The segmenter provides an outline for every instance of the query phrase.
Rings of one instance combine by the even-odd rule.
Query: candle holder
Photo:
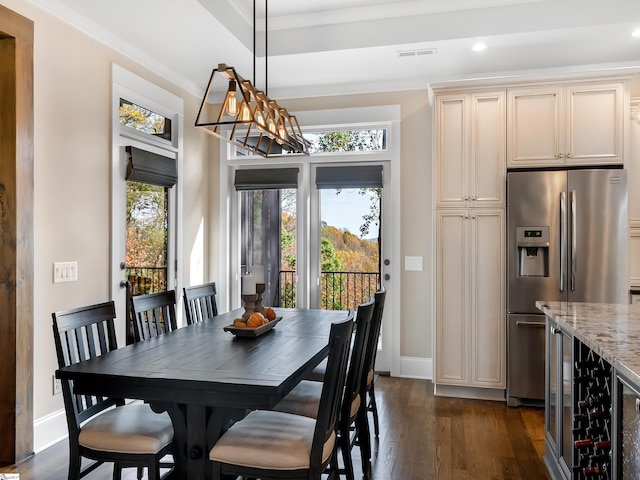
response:
[[[265,291],[266,287],[265,283],[256,283],[256,295],[257,297],[255,305],[255,311],[256,311],[264,315],[265,315],[265,309],[262,303],[262,295]]]
[[[241,295],[244,305],[245,311],[242,316],[242,319],[246,321],[255,311],[256,302],[258,297],[258,294],[243,294]]]

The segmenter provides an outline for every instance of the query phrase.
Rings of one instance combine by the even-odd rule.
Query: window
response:
[[[386,129],[353,129],[351,130],[342,130],[318,132],[305,132],[305,138],[311,143],[310,153],[346,152],[374,152],[387,150],[387,133]]]
[[[120,98],[119,118],[120,124],[134,129],[141,132],[171,141],[171,120],[161,115],[147,109],[127,100]]]
[[[127,201],[126,218],[126,274],[131,286],[131,295],[139,295],[167,291],[168,227],[168,188],[161,186],[132,181],[128,181],[126,188]]]
[[[292,307],[296,305],[296,256],[297,234],[296,212],[298,168],[280,168],[278,169],[254,169],[236,170],[234,186],[240,192],[241,222],[241,252],[240,259],[242,274],[252,273],[256,265],[264,268],[266,290],[263,295],[265,305]]]

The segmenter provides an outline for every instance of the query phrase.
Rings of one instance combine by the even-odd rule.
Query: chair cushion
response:
[[[300,415],[316,419],[317,417],[323,384],[319,382],[308,380],[303,380],[273,408],[273,410]]]
[[[323,384],[319,382],[307,380],[303,380],[282,400],[272,410],[306,416],[312,418],[317,418],[317,416]],[[352,402],[350,412],[351,417],[355,416],[360,405],[360,394]]]
[[[374,377],[374,369],[372,369],[368,372],[367,377],[367,387],[371,385],[373,383]]]
[[[131,404],[111,409],[91,419],[81,427],[78,441],[81,446],[95,450],[120,453],[145,454],[154,454],[158,452],[173,440],[173,429],[171,419],[166,412],[160,414],[153,412],[147,404]]]
[[[315,420],[307,417],[275,411],[254,411],[242,420],[235,423],[218,441],[209,453],[210,460],[225,463],[247,467],[275,470],[287,470],[306,469],[310,467],[310,455],[315,426]],[[335,433],[324,443],[322,456],[323,462],[327,461],[332,453],[335,443]]]
[[[326,369],[327,361],[325,358],[315,369],[314,367],[313,371],[305,378],[308,380],[319,382],[324,381],[324,377]]]

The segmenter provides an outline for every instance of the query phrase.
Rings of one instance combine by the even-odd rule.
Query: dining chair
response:
[[[138,478],[142,477],[142,468],[147,467],[149,480],[160,480],[160,467],[172,467],[172,464],[161,464],[161,459],[170,453],[174,434],[171,419],[167,413],[154,413],[147,404],[127,404],[121,399],[75,394],[72,380],[61,379],[62,391],[69,435],[69,459],[68,480],[78,480],[106,462],[114,463],[113,480],[120,480],[122,468],[138,466]],[[53,313],[53,330],[58,363],[60,368],[99,356],[117,348],[114,323],[115,307],[113,302],[107,302]],[[94,461],[82,468],[82,458]]]
[[[305,416],[271,410],[255,410],[229,428],[220,438],[209,452],[214,480],[219,480],[224,473],[252,478],[267,478],[319,480],[327,467],[330,478],[337,478],[336,431],[339,416],[340,400],[345,384],[346,370],[352,334],[354,312],[350,310],[345,320],[332,324],[328,342],[329,350],[325,380],[322,384],[319,412],[316,419]]]
[[[131,310],[134,322],[136,341],[146,340],[177,329],[177,322],[175,310],[176,302],[175,290],[162,292],[135,296],[131,297]]]
[[[187,324],[190,325],[218,315],[216,299],[216,286],[215,282],[205,284],[186,287],[183,288],[183,297]]]
[[[363,389],[363,399],[362,408],[371,413],[373,417],[375,438],[379,437],[379,420],[374,388],[376,376],[375,371],[375,364],[378,347],[378,343],[384,311],[384,306],[386,298],[386,289],[382,286],[374,295],[374,309],[370,333],[370,339],[367,343],[365,355],[365,368],[364,373],[365,377],[362,383]]]
[[[339,472],[345,474],[348,480],[355,480],[351,450],[356,443],[360,444],[362,440],[368,441],[369,437],[366,411],[360,408],[362,400],[362,382],[364,378],[365,354],[374,308],[374,299],[358,306],[355,322],[355,333],[353,343],[348,362],[348,368],[345,386],[342,396],[338,426],[338,446],[342,455],[344,469]],[[323,383],[310,380],[303,380],[281,401],[275,406],[273,410],[316,418],[319,414],[322,387]],[[363,475],[368,476],[370,458],[362,454]]]

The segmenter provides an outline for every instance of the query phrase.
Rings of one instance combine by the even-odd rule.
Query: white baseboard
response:
[[[68,436],[68,432],[65,411],[62,409],[58,411],[35,420],[34,425],[34,453],[37,453],[58,442]]]
[[[400,357],[400,377],[409,378],[425,379],[432,380],[433,376],[433,362],[431,358],[419,357]]]
[[[444,385],[434,385],[434,394],[438,396],[484,400],[506,402],[506,392],[504,389],[482,388],[462,386]]]

